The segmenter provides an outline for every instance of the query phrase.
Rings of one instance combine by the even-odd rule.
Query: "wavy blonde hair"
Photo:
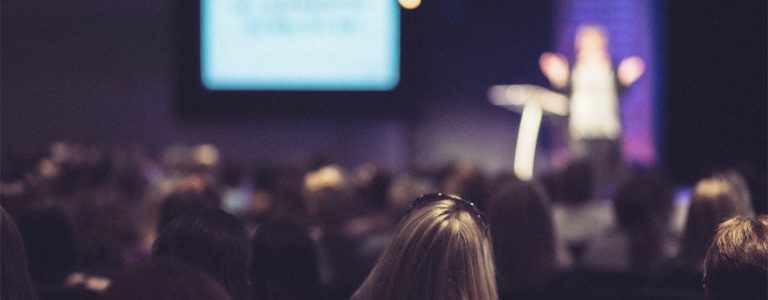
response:
[[[391,242],[367,278],[351,299],[365,300],[372,299],[416,299],[420,300],[437,299],[464,299],[493,300],[498,299],[490,235],[478,223],[473,211],[467,209],[462,203],[447,198],[445,199],[426,203],[414,209],[401,222],[398,229]]]

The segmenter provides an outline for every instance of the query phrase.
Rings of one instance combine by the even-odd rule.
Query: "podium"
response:
[[[522,180],[529,180],[533,178],[533,172],[536,148],[541,121],[544,113],[562,116],[568,115],[569,105],[567,97],[563,95],[542,87],[534,85],[497,85],[491,87],[488,92],[489,99],[492,104],[522,113],[516,144],[513,169],[516,176]]]

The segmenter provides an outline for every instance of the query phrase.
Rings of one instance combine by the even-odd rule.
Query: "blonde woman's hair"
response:
[[[424,203],[415,207],[402,221],[390,244],[370,274],[351,299],[381,299],[416,300],[443,299],[447,300],[458,299],[494,300],[498,299],[490,235],[483,220],[479,220],[478,212],[465,201],[445,195],[443,199]]]

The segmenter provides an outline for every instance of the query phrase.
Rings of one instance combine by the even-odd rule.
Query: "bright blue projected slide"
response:
[[[399,8],[396,1],[390,0],[201,0],[201,80],[209,90],[323,90],[380,91],[393,89],[399,82]]]

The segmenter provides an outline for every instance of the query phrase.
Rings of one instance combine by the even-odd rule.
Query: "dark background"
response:
[[[4,0],[0,10],[0,141],[3,153],[15,148],[34,147],[61,140],[116,146],[136,144],[158,147],[175,143],[211,143],[219,145],[224,155],[255,163],[305,163],[317,154],[349,166],[369,161],[397,170],[412,164],[437,164],[457,159],[476,160],[492,171],[511,167],[518,116],[489,104],[484,91],[492,84],[529,83],[547,85],[536,64],[539,54],[553,49],[553,1],[456,0],[426,1],[415,11],[402,11],[402,77],[406,86],[394,110],[383,115],[354,109],[313,115],[278,112],[245,116],[223,112],[210,119],[207,109],[179,114],[177,80],[184,75],[177,67],[185,52],[178,49],[185,40],[178,23],[178,6],[185,2],[168,0],[110,1],[78,0],[68,1]],[[689,183],[714,168],[739,163],[764,171],[766,167],[766,1],[742,1],[714,4],[686,1],[660,1],[658,23],[662,60],[659,104],[660,159],[680,183]]]
[[[737,166],[765,172],[768,153],[765,142],[768,138],[766,118],[768,101],[766,71],[767,16],[766,1],[734,1],[725,3],[680,1],[666,1],[666,30],[662,32],[665,36],[666,44],[665,50],[666,90],[663,109],[663,139],[662,154],[667,167],[679,180],[692,182],[710,170],[730,166]]]

